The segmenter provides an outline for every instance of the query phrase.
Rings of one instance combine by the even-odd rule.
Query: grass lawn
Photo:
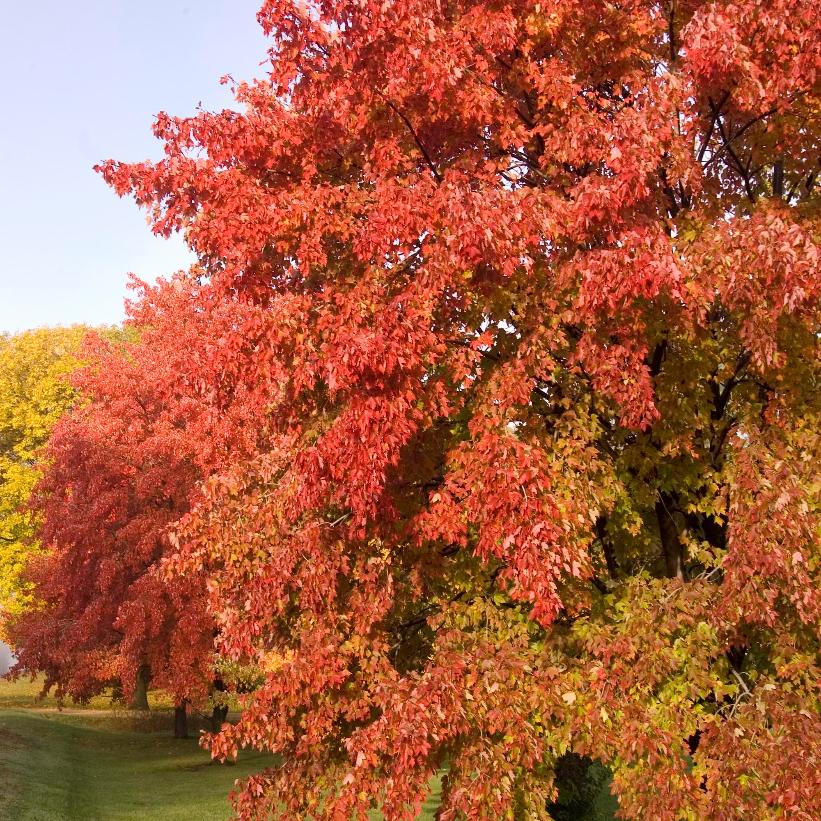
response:
[[[110,699],[101,697],[80,709],[71,704],[61,713],[55,699],[35,700],[40,686],[27,681],[9,682],[0,680],[0,820],[5,821],[219,821],[231,817],[227,797],[235,780],[268,766],[273,758],[259,753],[241,752],[236,765],[220,765],[198,746],[196,738],[176,740],[171,737],[172,717],[170,710],[156,710],[146,719],[112,707]],[[421,819],[431,821],[436,804],[435,795],[428,803]],[[162,694],[153,694],[152,705],[163,704]]]
[[[266,757],[258,754],[241,757],[236,767],[216,764],[198,747],[196,739],[174,740],[167,731],[124,730],[118,723],[95,717],[94,722],[78,715],[40,714],[22,710],[0,712],[0,781],[4,793],[0,805],[0,818],[24,821],[48,821],[66,819],[81,821],[136,821],[146,819],[165,819],[169,821],[225,819],[229,814],[226,798],[235,778],[266,766]]]
[[[235,779],[265,767],[272,759],[261,754],[244,754],[235,766],[215,764],[199,746],[196,739],[176,740],[171,737],[171,712],[156,712],[146,719],[112,709],[109,699],[99,698],[83,709],[69,709],[59,712],[53,699],[36,702],[37,685],[29,682],[4,682],[0,682],[0,819],[11,821],[166,821],[208,821],[230,817],[227,795]]]

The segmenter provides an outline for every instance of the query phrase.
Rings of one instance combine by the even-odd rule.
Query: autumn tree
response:
[[[146,290],[139,310],[135,307],[122,340],[90,339],[83,354],[88,362],[72,379],[84,400],[59,421],[46,447],[47,465],[32,500],[41,520],[39,536],[47,551],[28,563],[27,572],[35,603],[11,623],[11,632],[19,657],[19,672],[45,673],[45,688],[55,687],[58,694],[83,700],[117,681],[134,708],[147,709],[148,681],[173,693],[177,706],[176,734],[185,735],[185,704],[202,705],[215,683],[213,641],[215,621],[205,609],[203,576],[165,577],[155,571],[171,547],[167,529],[187,511],[199,479],[224,450],[219,425],[231,415],[217,416],[216,398],[206,405],[196,404],[196,373],[180,306],[178,281]],[[193,387],[188,404],[170,401],[179,374]],[[173,338],[166,328],[168,314],[174,318]],[[209,315],[209,331],[215,327],[214,317]],[[224,718],[225,708],[217,707],[216,714]],[[212,356],[207,359],[213,367],[219,361]]]
[[[183,231],[204,270],[181,287],[195,311],[229,313],[192,351],[221,361],[200,386],[207,398],[229,389],[255,435],[210,470],[196,505],[177,529],[178,556],[165,572],[205,574],[221,652],[266,671],[239,722],[208,742],[218,758],[249,746],[282,754],[282,766],[249,779],[235,799],[241,818],[362,818],[377,804],[389,819],[413,819],[435,773],[446,767],[439,818],[547,818],[556,769],[569,751],[609,764],[623,814],[633,818],[817,818],[821,813],[819,750],[818,333],[819,18],[809,0],[450,3],[267,0],[258,17],[272,39],[270,73],[235,89],[239,110],[156,119],[167,156],[157,163],[104,163],[104,178],[150,211],[156,233]]]
[[[70,408],[75,398],[75,392],[68,380],[68,374],[79,365],[77,354],[88,328],[75,326],[67,328],[43,328],[0,337],[0,614],[6,616],[21,612],[30,600],[29,591],[20,576],[27,559],[39,549],[35,539],[36,524],[26,504],[40,474],[40,452],[57,420]]]

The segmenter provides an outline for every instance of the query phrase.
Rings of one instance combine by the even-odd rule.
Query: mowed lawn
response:
[[[112,710],[109,699],[95,699],[86,709],[57,711],[54,699],[36,702],[37,683],[0,681],[0,820],[9,821],[210,821],[228,819],[231,815],[227,796],[236,780],[271,765],[272,757],[257,753],[241,752],[236,765],[223,765],[211,761],[209,754],[200,748],[196,738],[176,740],[171,737],[171,711],[157,710],[145,720],[123,711]],[[419,819],[431,821],[438,801],[434,794]],[[198,735],[195,724],[191,736]]]
[[[27,682],[1,682],[0,687],[0,818],[15,821],[146,821],[152,819],[217,821],[231,816],[227,798],[235,779],[268,766],[273,759],[260,754],[242,754],[235,766],[213,763],[207,753],[198,746],[197,739],[176,740],[171,737],[171,712],[159,710],[146,720],[111,708],[108,699],[97,699],[85,710],[56,711],[52,698],[38,704],[33,698],[37,687]]]

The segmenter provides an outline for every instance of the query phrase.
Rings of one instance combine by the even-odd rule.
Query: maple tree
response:
[[[81,701],[118,682],[134,707],[146,710],[148,681],[171,692],[177,705],[176,734],[186,735],[185,704],[203,705],[218,679],[213,649],[214,620],[206,610],[203,576],[164,577],[156,571],[163,556],[172,548],[166,531],[187,510],[200,478],[224,449],[212,403],[200,409],[194,396],[184,407],[168,398],[177,374],[195,378],[180,310],[180,291],[170,282],[153,289],[136,282],[145,294],[119,339],[88,338],[83,354],[86,364],[71,377],[83,400],[58,421],[45,450],[47,462],[31,500],[40,520],[39,535],[46,550],[28,560],[25,574],[34,601],[10,619],[9,628],[18,656],[17,674],[45,673],[45,688]],[[176,353],[168,342],[167,317],[173,317]],[[225,707],[215,704],[214,718],[225,718]]]
[[[39,454],[58,418],[73,404],[75,393],[66,377],[78,364],[77,353],[88,328],[75,326],[66,328],[43,328],[0,337],[0,614],[20,613],[30,601],[30,595],[20,576],[28,557],[39,549],[35,538],[36,524],[25,505],[40,474]]]
[[[203,267],[177,283],[184,315],[204,317],[187,388],[171,373],[172,404],[229,402],[246,440],[206,467],[201,495],[174,532],[178,550],[166,573],[204,575],[221,654],[265,674],[238,722],[208,740],[218,758],[247,745],[283,754],[282,765],[247,781],[234,799],[242,818],[362,818],[377,804],[389,819],[413,819],[435,773],[445,769],[439,818],[547,818],[557,763],[570,751],[607,763],[626,818],[817,818],[821,812],[819,691],[818,386],[819,18],[809,0],[768,0],[587,3],[267,0],[258,17],[272,39],[270,73],[234,88],[240,110],[156,119],[166,155],[160,162],[102,164],[104,178],[150,211],[156,233],[183,232]]]

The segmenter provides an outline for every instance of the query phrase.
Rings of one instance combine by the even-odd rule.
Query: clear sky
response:
[[[259,76],[267,44],[256,21],[259,0],[0,0],[0,246],[0,333],[39,326],[76,323],[105,324],[121,321],[127,271],[149,280],[187,265],[191,259],[180,238],[165,241],[152,235],[143,214],[130,199],[119,200],[91,168],[106,157],[132,161],[161,156],[161,147],[150,134],[154,115],[162,110],[181,115],[193,113],[200,102],[207,110],[231,106],[230,92],[217,81],[227,73],[239,80]]]

